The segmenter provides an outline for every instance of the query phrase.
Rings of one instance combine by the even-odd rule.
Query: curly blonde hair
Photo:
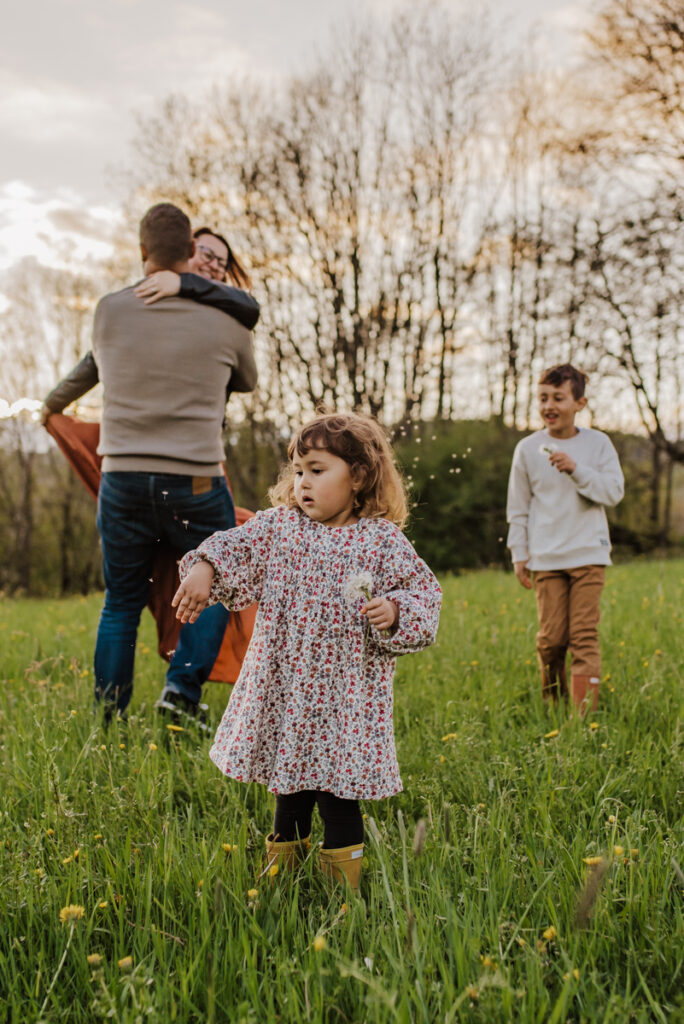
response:
[[[315,449],[326,450],[347,462],[355,476],[361,483],[356,495],[354,510],[359,517],[374,518],[386,518],[403,529],[408,516],[408,505],[405,487],[394,461],[389,443],[380,425],[372,417],[354,413],[330,413],[317,416],[299,429],[288,446],[288,462],[283,469],[275,486],[270,489],[269,496],[273,505],[283,504],[290,508],[298,507],[294,492],[295,473],[292,460],[295,454],[302,456]]]

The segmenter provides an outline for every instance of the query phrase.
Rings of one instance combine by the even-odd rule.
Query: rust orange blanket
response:
[[[47,421],[46,429],[56,442],[90,494],[97,499],[101,469],[101,460],[97,453],[99,438],[99,424],[84,421],[72,416],[53,414]],[[178,586],[177,553],[168,548],[160,550],[156,561],[148,608],[156,620],[160,656],[168,661],[176,646],[180,625],[171,606],[171,600]],[[231,612],[222,646],[209,678],[216,681],[231,683],[236,681],[252,633],[257,605],[239,612]],[[236,506],[236,521],[239,526],[254,514]]]

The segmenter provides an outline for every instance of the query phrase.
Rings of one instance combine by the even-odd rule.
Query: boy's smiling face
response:
[[[576,414],[585,407],[587,400],[584,396],[578,399],[574,397],[571,380],[564,380],[561,385],[540,384],[538,390],[538,398],[540,414],[549,432],[550,436],[562,439],[574,436],[577,432],[574,422]]]

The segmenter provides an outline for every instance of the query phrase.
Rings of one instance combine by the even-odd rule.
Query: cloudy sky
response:
[[[297,70],[326,45],[341,20],[366,13],[387,16],[405,0],[189,0],[40,0],[36,3],[15,3],[3,15],[0,53],[0,268],[28,254],[53,263],[63,251],[78,257],[88,253],[103,256],[120,198],[115,171],[126,163],[137,115],[151,112],[157,101],[175,90],[197,95],[230,73],[277,77]],[[512,38],[523,38],[536,24],[547,38],[563,60],[575,28],[585,18],[591,0],[491,0],[490,7]],[[461,0],[444,0],[458,10]]]

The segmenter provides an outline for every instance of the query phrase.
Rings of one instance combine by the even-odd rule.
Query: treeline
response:
[[[507,564],[505,508],[507,480],[513,449],[522,434],[504,426],[498,418],[487,421],[424,422],[411,431],[399,426],[394,433],[394,443],[401,469],[410,486],[412,514],[408,532],[420,554],[439,572]],[[0,592],[59,596],[102,588],[100,555],[95,520],[96,506],[61,454],[52,447],[39,453],[33,440],[29,457],[5,449],[0,457],[0,492],[8,514],[0,517]],[[631,435],[613,435],[626,475],[626,497],[619,507],[609,513],[614,544],[619,556],[647,553],[664,548],[660,531],[653,531],[650,513],[652,478],[648,441]],[[246,428],[227,437],[227,467],[236,502],[252,510],[269,505],[267,494],[286,455],[282,432],[263,428],[260,438]],[[670,530],[666,539],[669,548],[684,543],[684,471],[664,489],[660,500],[669,507]]]
[[[541,368],[571,360],[590,373],[591,407],[600,423],[629,434],[643,433],[624,458],[631,481],[635,521],[625,520],[634,545],[666,546],[676,532],[673,522],[677,474],[684,461],[684,9],[680,0],[603,0],[583,37],[582,56],[566,69],[545,65],[528,51],[507,49],[508,33],[485,10],[455,12],[451,3],[409,4],[402,13],[340,31],[300,72],[273,84],[228,78],[200,100],[170,96],[154,114],[142,118],[124,173],[126,230],[109,265],[54,269],[26,262],[1,282],[9,302],[0,314],[0,398],[41,397],[91,345],[88,339],[95,297],[140,273],[134,229],[145,208],[162,198],[178,202],[189,212],[195,224],[212,224],[225,234],[249,269],[263,311],[255,336],[260,382],[253,396],[235,396],[229,408],[237,459],[229,460],[247,505],[259,501],[293,425],[321,405],[372,413],[415,443],[429,429],[439,438],[463,421],[489,421],[492,441],[509,459],[504,438],[535,426],[535,384]],[[37,520],[22,520],[16,508],[29,509],[27,465],[44,458],[23,448],[20,433],[3,432],[3,458],[7,478],[14,477],[0,533],[23,547],[23,533],[36,539]],[[442,471],[422,479],[416,462],[416,527],[419,530],[420,501],[456,503],[467,492],[470,468],[458,474],[461,490],[432,501]],[[477,563],[498,557],[488,542]],[[493,465],[493,452],[481,452],[479,462]],[[503,487],[506,474],[499,465],[495,474]],[[486,507],[501,508],[500,493]]]

